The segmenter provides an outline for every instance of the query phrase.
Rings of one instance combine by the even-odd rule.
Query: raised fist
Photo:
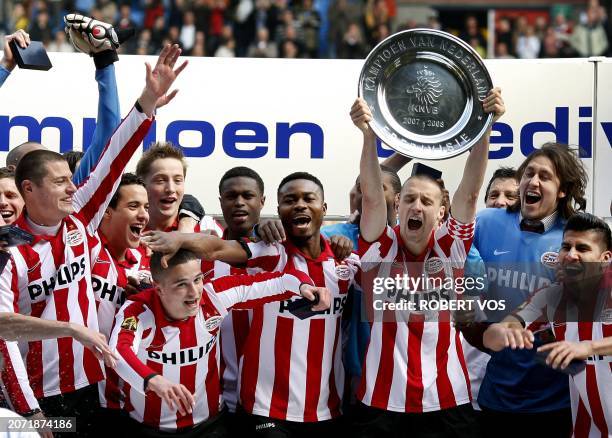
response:
[[[78,14],[69,14],[64,17],[64,21],[66,25],[65,30],[71,42],[78,51],[91,55],[107,50],[116,50],[120,44],[118,37],[112,25],[107,23],[102,22],[89,17]]]

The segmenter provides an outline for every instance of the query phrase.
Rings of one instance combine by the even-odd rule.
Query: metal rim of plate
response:
[[[473,48],[458,38],[445,32],[431,29],[413,29],[394,34],[379,43],[370,53],[366,59],[359,78],[358,93],[371,108],[373,119],[370,126],[379,139],[399,153],[413,158],[431,160],[447,159],[460,154],[472,147],[484,134],[494,115],[485,113],[481,103],[492,88],[492,80],[481,58]]]

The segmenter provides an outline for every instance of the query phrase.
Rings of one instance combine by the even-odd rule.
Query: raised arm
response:
[[[350,113],[352,121],[363,132],[363,145],[360,163],[360,180],[362,196],[362,211],[360,225],[360,234],[366,241],[371,242],[380,237],[387,225],[387,210],[383,188],[382,175],[378,159],[376,144],[376,136],[368,124],[372,119],[371,112],[365,100],[358,98],[353,105]]]
[[[396,172],[398,172],[407,164],[412,161],[412,158],[408,157],[396,152],[395,152],[383,161],[380,165],[387,167]]]
[[[86,224],[90,233],[95,232],[118,184],[125,167],[149,130],[158,101],[167,100],[171,96],[175,95],[176,91],[166,95],[169,89],[181,71],[185,68],[187,60],[174,71],[174,66],[181,52],[178,45],[171,46],[167,45],[160,54],[154,70],[146,62],[146,85],[135,106],[114,133],[105,148],[99,161],[87,179],[79,187],[74,196],[74,204],[75,210]]]
[[[3,57],[0,63],[0,87],[1,87],[17,64],[14,58],[10,49],[9,42],[13,40],[22,48],[26,48],[30,43],[30,37],[25,31],[20,29],[14,33],[5,37],[3,52]]]
[[[471,150],[466,163],[461,181],[453,197],[451,205],[451,209],[453,217],[462,223],[467,224],[472,222],[475,218],[477,202],[484,179],[485,174],[488,161],[489,143],[489,139],[491,126],[483,136]],[[483,102],[485,112],[494,112],[494,116],[493,121],[497,121],[505,111],[504,103],[501,97],[501,89],[493,88]]]

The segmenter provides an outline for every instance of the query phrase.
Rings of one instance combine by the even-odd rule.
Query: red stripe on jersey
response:
[[[276,267],[278,263],[280,258],[277,254],[273,256],[261,256],[256,258],[250,259],[247,263],[247,267],[256,267],[260,268],[265,271],[273,271]]]
[[[339,395],[338,389],[336,386],[336,382],[334,362],[332,362],[332,366],[329,381],[329,392],[328,407],[330,411],[333,418],[341,414],[340,409],[341,401]],[[336,321],[336,326],[335,337],[333,347],[332,357],[336,357],[339,336],[341,329],[340,325],[341,321],[339,317]]]
[[[215,344],[208,355],[208,369],[205,384],[207,399],[209,414],[209,418],[215,416],[219,411],[220,385],[220,373],[217,364],[217,345]]]
[[[59,379],[60,389],[62,393],[71,392],[75,390],[74,383],[74,371],[73,338],[57,338],[59,361]],[[53,291],[53,297],[58,321],[69,321],[70,319],[68,308],[68,297],[69,289],[62,289]]]
[[[304,422],[313,422],[317,421],[317,410],[320,393],[322,372],[321,365],[323,358],[323,352],[325,341],[325,319],[313,319],[310,324],[307,352],[306,373],[306,393],[304,411]]]
[[[121,409],[120,398],[120,389],[119,391],[120,381],[119,377],[113,368],[105,367],[106,374],[105,389],[104,397],[106,401],[106,407],[110,409]]]
[[[7,342],[0,338],[0,358],[5,358],[4,365],[0,371],[1,383],[4,388],[9,392],[12,407],[16,412],[25,413],[31,410],[27,400],[18,382],[18,379],[13,366],[6,343]],[[0,389],[0,395],[2,392]]]
[[[382,345],[379,361],[379,365],[374,388],[372,395],[372,406],[386,406],[390,395],[390,390],[392,382],[394,363],[393,355],[394,351],[395,340],[397,332],[397,325],[393,323],[382,322],[382,334],[381,339]]]
[[[183,324],[179,332],[180,348],[183,349],[196,346],[197,344],[197,337],[194,323],[190,322],[189,324]],[[197,363],[194,364],[181,366],[180,369],[180,383],[187,388],[196,388],[196,377]],[[192,414],[187,413],[183,417],[177,410],[177,417],[176,428],[182,428],[192,426],[194,423]],[[210,369],[208,373],[210,375]]]
[[[587,364],[586,371],[586,385],[587,395],[593,421],[603,436],[608,436],[608,429],[605,416],[603,409],[598,386],[596,370],[595,366],[591,364]],[[592,340],[593,326],[593,322],[578,322],[579,341],[587,341]]]
[[[460,364],[463,371],[464,376],[466,383],[467,381],[468,392],[470,396],[470,399],[472,399],[471,381],[469,377],[469,374],[467,366],[467,362],[464,355],[461,339],[458,331],[455,331],[455,343]]]
[[[408,349],[407,354],[409,358],[409,366],[407,372],[406,403],[406,412],[422,412],[423,408],[422,402],[424,390],[422,378],[421,348],[424,329],[424,323],[423,318],[418,315],[411,314],[409,318],[408,329]]]
[[[232,317],[233,333],[235,340],[235,345],[238,361],[241,356],[244,349],[245,344],[250,328],[249,313],[246,311],[235,310],[237,311],[232,311]]]
[[[591,425],[591,418],[581,398],[578,398],[578,407],[573,427],[573,436],[576,438],[585,438],[589,437]]]
[[[289,388],[289,380],[291,361],[291,348],[287,348],[291,343],[293,335],[293,320],[289,318],[277,317],[277,323],[275,337],[274,350],[275,373],[270,412],[269,416],[273,418],[286,418],[288,404]]]
[[[159,421],[161,417],[161,405],[162,401],[160,397],[152,391],[148,391],[145,396],[145,403],[143,419],[143,423],[155,428],[159,428]],[[147,361],[146,366],[156,373],[163,375],[163,364],[148,360]]]
[[[244,358],[244,363],[249,363],[250,367],[243,367],[241,371],[241,377],[240,400],[246,412],[252,412],[255,401],[255,394],[258,377],[260,348],[260,342],[247,342],[244,348],[243,354]],[[248,337],[252,337],[257,340],[261,338],[263,326],[263,308],[258,308],[253,310],[253,317],[251,323],[250,331]]]
[[[452,386],[447,371],[448,359],[448,355],[450,347],[450,338],[451,334],[449,322],[440,322],[438,326],[438,340],[436,344],[436,364],[437,372],[436,385],[439,396],[440,406],[441,409],[446,409],[456,406],[456,401],[454,397]]]
[[[42,346],[42,341],[32,341],[28,343],[28,351],[26,359],[26,363],[30,385],[36,398],[43,398],[43,369]],[[40,317],[46,306],[46,301],[31,304],[31,316],[36,317]]]

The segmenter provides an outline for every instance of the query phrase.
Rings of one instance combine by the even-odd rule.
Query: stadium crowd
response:
[[[325,190],[318,177],[305,172],[289,173],[276,188],[278,219],[259,218],[266,200],[264,179],[244,165],[228,170],[217,184],[225,228],[206,215],[196,199],[185,194],[187,167],[181,150],[166,142],[153,144],[139,159],[134,173],[124,172],[159,112],[174,102],[173,84],[188,65],[178,44],[163,44],[155,65],[147,64],[144,90],[122,120],[113,65],[119,61],[116,51],[129,35],[113,31],[113,25],[71,13],[63,19],[73,47],[93,56],[99,93],[97,127],[86,154],[65,157],[33,141],[12,147],[0,172],[0,267],[0,418],[28,417],[44,437],[72,435],[60,431],[59,419],[76,418],[76,436],[297,437],[474,437],[485,436],[604,437],[612,431],[612,358],[612,232],[603,220],[585,212],[587,175],[584,165],[567,144],[549,143],[531,153],[517,169],[498,169],[486,186],[486,209],[475,211],[488,163],[490,128],[471,148],[456,192],[449,194],[442,179],[425,171],[401,181],[396,172],[411,159],[395,154],[380,163],[368,105],[358,97],[347,114],[363,137],[359,174],[350,193],[352,219],[345,223],[322,227],[326,211]],[[496,122],[506,112],[500,89],[493,88],[481,104]],[[16,62],[7,46],[0,64],[0,86],[10,87]],[[25,48],[33,37],[21,29],[6,38]],[[413,279],[412,286],[388,287],[380,293],[374,288],[399,278]],[[467,303],[502,301],[505,308],[485,309]],[[16,422],[0,425],[15,434]],[[456,308],[440,308],[441,303],[455,303]],[[393,311],[409,301],[416,305]]]
[[[488,54],[497,58],[541,58],[607,55],[610,49],[610,27],[606,11],[596,0],[590,1],[586,8],[539,16],[532,19],[525,16],[504,17],[503,9],[494,29],[489,29],[473,15],[467,15],[463,28],[451,28],[443,25],[434,14],[422,23],[413,19],[399,20],[396,0],[340,0],[336,1],[290,0],[131,0],[122,1],[101,0],[5,0],[3,13],[4,32],[11,33],[19,29],[27,30],[33,39],[43,41],[50,51],[73,51],[63,31],[62,17],[69,11],[75,10],[105,22],[112,23],[117,29],[134,28],[138,36],[121,47],[119,52],[129,54],[156,54],[164,44],[179,44],[185,55],[199,56],[363,59],[371,48],[393,32],[418,27],[442,29],[458,35],[475,48],[483,58],[487,56],[486,34],[493,31],[495,35],[494,53]]]

